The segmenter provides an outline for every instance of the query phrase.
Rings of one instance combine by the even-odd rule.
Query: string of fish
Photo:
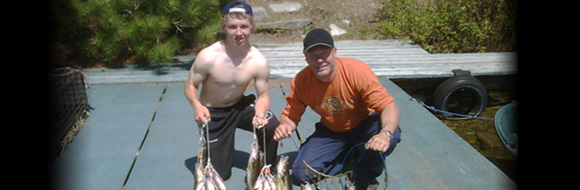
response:
[[[200,129],[200,147],[198,153],[198,160],[195,165],[196,175],[196,190],[226,190],[226,188],[223,180],[219,174],[214,168],[211,162],[211,156],[210,143],[218,140],[209,140],[209,129],[208,122],[205,122]]]
[[[348,150],[343,159],[342,164],[343,168],[341,169],[339,174],[333,175],[329,175],[316,170],[309,165],[304,159],[302,155],[298,145],[294,139],[290,138],[298,151],[298,158],[301,159],[307,168],[304,172],[307,174],[309,170],[313,172],[313,177],[317,179],[316,181],[313,181],[316,188],[319,189],[318,185],[323,185],[317,183],[324,182],[328,187],[328,179],[330,179],[330,185],[334,185],[334,178],[338,178],[338,183],[342,189],[354,189],[354,185],[352,183],[349,179],[354,179],[354,170],[362,159],[366,152],[366,147],[368,142],[362,142],[355,145]],[[358,159],[350,170],[343,172],[345,164],[346,159],[351,152],[356,148],[361,145],[365,145],[365,151],[362,152]],[[381,154],[379,154],[384,165],[384,182],[387,182],[386,163],[386,158]],[[387,189],[387,184],[384,188]],[[331,189],[336,189],[335,187]]]
[[[266,141],[266,133],[264,125],[258,125],[254,127],[254,141],[251,145],[251,152],[248,164],[247,173],[247,177],[248,189],[261,190],[286,190],[291,188],[290,181],[288,164],[289,160],[288,156],[282,155],[276,169],[278,174],[273,175],[271,171],[271,164],[266,163],[267,148]],[[263,137],[263,154],[259,150],[258,139],[256,129],[262,129]],[[264,120],[268,120],[273,117],[273,113],[268,110],[260,119]],[[261,168],[259,171],[259,175],[255,175],[258,173],[257,168]]]
[[[256,139],[253,143],[257,143],[257,135],[255,132],[256,129],[261,129],[263,130],[262,134],[263,138],[263,156],[261,161],[263,161],[263,166],[260,171],[260,173],[255,183],[254,188],[255,189],[276,189],[275,180],[275,176],[272,175],[270,170],[271,164],[267,165],[266,161],[267,156],[266,133],[264,125],[259,125],[254,127],[254,139]],[[261,119],[264,120],[268,120],[274,115],[269,111],[263,115]]]

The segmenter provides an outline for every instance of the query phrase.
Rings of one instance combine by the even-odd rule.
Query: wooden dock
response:
[[[355,41],[335,41],[338,57],[348,57],[358,59],[368,64],[377,76],[395,79],[406,78],[436,78],[453,76],[452,69],[470,70],[473,76],[490,75],[504,75],[517,73],[517,53],[512,52],[500,53],[466,53],[444,54],[430,54],[417,45],[399,40],[359,40]],[[83,71],[91,84],[145,83],[169,83],[184,82],[188,75],[188,70],[195,57],[194,55],[177,56],[180,67],[165,67],[158,70],[142,69],[129,67],[120,69],[90,69]],[[307,65],[302,54],[302,42],[280,44],[254,44],[268,59],[270,66],[272,79],[281,78],[291,78]]]
[[[90,69],[83,72],[92,86],[88,91],[90,104],[94,109],[75,139],[61,156],[50,166],[56,179],[54,189],[87,189],[193,189],[194,179],[194,162],[197,158],[198,141],[199,137],[192,110],[183,93],[183,86],[172,84],[184,82],[188,74],[188,67],[196,56],[181,56],[182,67],[168,67],[155,70],[129,67],[120,69]],[[338,56],[358,59],[368,64],[398,104],[401,114],[402,141],[387,159],[388,189],[514,189],[518,186],[500,170],[418,103],[410,100],[411,97],[388,79],[451,77],[453,69],[470,70],[473,76],[517,74],[517,53],[430,54],[418,46],[398,40],[368,40],[364,41],[337,41]],[[269,60],[272,78],[291,78],[307,65],[301,52],[301,43],[282,44],[254,44]],[[245,185],[246,167],[252,134],[238,129],[236,139],[232,177],[224,183],[230,189],[242,189]],[[320,117],[308,108],[298,128],[304,139],[313,133],[314,126]],[[279,88],[269,90],[271,101],[271,109],[278,117],[286,104]],[[296,159],[297,149],[289,139],[284,139],[279,147],[278,154],[288,154],[292,160]],[[322,184],[325,189],[338,189],[336,181],[334,185]],[[161,85],[120,85],[118,84],[161,83]],[[384,189],[386,185],[382,180],[384,176],[379,176],[380,189]],[[283,87],[288,92],[288,83]],[[292,189],[300,189],[295,184]],[[252,89],[245,93],[254,93]]]
[[[193,110],[183,95],[183,85],[130,86],[110,85],[97,85],[88,89],[89,100],[92,110],[86,124],[58,160],[51,164],[56,180],[54,189],[76,190],[125,189],[193,189],[194,181],[194,163],[197,157],[198,141],[198,129],[194,121]],[[387,159],[388,177],[388,189],[516,189],[516,184],[494,165],[429,112],[416,102],[410,100],[411,97],[387,78],[383,77],[379,80],[394,97],[401,113],[400,126],[402,130],[402,141]],[[245,170],[249,153],[249,148],[253,134],[237,129],[232,177],[224,183],[230,189],[243,189],[245,185]],[[313,133],[314,125],[320,118],[308,108],[298,129],[304,139]],[[278,117],[285,104],[279,88],[269,90],[271,101],[271,109]],[[281,141],[284,145],[279,147],[279,154],[289,154],[292,159],[296,159],[297,150],[290,139]],[[385,184],[382,176],[377,179],[381,182],[380,189],[384,189]],[[336,186],[322,186],[336,190]],[[288,84],[283,87],[288,92]],[[292,189],[300,189],[295,184]],[[245,93],[254,93],[251,89]]]
[[[411,43],[400,40],[357,40],[355,41],[339,41],[335,42],[338,57],[348,57],[360,60],[368,64],[377,76],[391,78],[427,78],[448,77],[453,76],[452,70],[457,69],[470,70],[474,76],[483,75],[500,75],[513,74],[517,73],[517,54],[512,52],[506,53],[466,53],[444,54],[430,54],[419,46]],[[286,78],[291,78],[306,65],[302,51],[302,42],[297,43],[277,44],[254,44],[268,59],[273,77]]]

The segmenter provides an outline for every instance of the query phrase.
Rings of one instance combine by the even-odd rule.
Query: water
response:
[[[517,177],[516,173],[517,165],[517,159],[503,144],[499,138],[495,128],[494,120],[467,119],[463,120],[452,120],[440,119],[445,124],[495,165],[517,184]],[[476,78],[484,84],[487,90],[488,98],[487,106],[480,116],[483,117],[494,118],[496,112],[504,105],[517,100],[516,85],[516,75],[504,75],[502,76],[481,76]],[[393,79],[391,80],[413,97],[421,100],[429,105],[433,105],[432,100],[432,95],[436,87],[448,78],[425,78],[423,79]]]
[[[495,129],[494,121],[492,120],[468,119],[470,120],[448,120],[442,119],[441,121],[456,133],[501,170],[517,184],[516,168],[517,170],[517,159],[503,144],[499,138]],[[481,115],[483,117],[489,117],[493,118],[495,114],[502,106],[502,105],[493,106],[487,107]]]

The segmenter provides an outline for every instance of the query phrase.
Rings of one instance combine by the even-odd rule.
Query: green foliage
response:
[[[222,2],[215,0],[69,0],[60,0],[71,5],[76,14],[68,15],[68,19],[74,20],[75,25],[86,26],[81,29],[87,30],[91,34],[77,42],[86,55],[96,60],[100,60],[110,66],[121,66],[124,60],[132,59],[142,63],[148,63],[156,67],[170,61],[175,53],[182,49],[195,47],[196,44],[214,42],[217,38]]]
[[[511,0],[437,0],[433,1],[425,0],[385,0],[381,2],[384,6],[383,10],[378,15],[381,20],[379,23],[379,30],[387,37],[409,39],[422,46],[426,51],[441,53],[483,52],[490,51],[515,51],[516,27],[516,2]]]

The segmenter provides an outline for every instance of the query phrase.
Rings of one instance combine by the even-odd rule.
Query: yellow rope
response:
[[[352,172],[352,170],[347,171],[347,172],[335,175],[331,175],[325,174],[316,170],[309,165],[303,160],[302,160],[306,167],[311,170],[315,173],[321,176],[323,176],[327,178],[338,178],[342,176],[346,175]]]

